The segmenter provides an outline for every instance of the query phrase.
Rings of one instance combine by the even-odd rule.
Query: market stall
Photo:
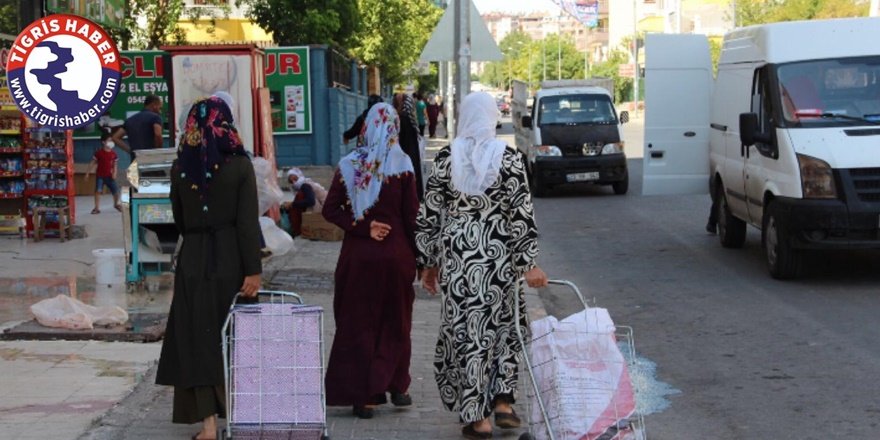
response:
[[[268,91],[265,86],[263,51],[254,45],[198,45],[194,46],[170,46],[161,48],[168,53],[163,60],[163,73],[169,84],[168,103],[170,118],[168,125],[173,145],[182,129],[189,109],[194,102],[217,92],[226,92],[233,97],[232,111],[237,129],[245,147],[249,152],[267,159],[275,172],[274,144]],[[171,260],[178,241],[178,235],[174,224],[169,197],[171,164],[176,157],[176,148],[155,150],[141,150],[129,169],[130,193],[124,197],[124,235],[128,257],[127,282],[131,288],[143,281],[145,276],[164,272],[170,269]],[[277,206],[274,210],[277,219]]]

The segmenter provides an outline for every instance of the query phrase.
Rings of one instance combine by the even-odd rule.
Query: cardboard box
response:
[[[343,239],[344,235],[344,231],[335,225],[326,221],[320,213],[312,212],[307,212],[303,214],[302,229],[302,237],[307,239],[321,241],[339,241]]]
[[[93,195],[95,191],[95,184],[96,178],[93,172],[89,177],[89,179],[85,179],[85,174],[88,168],[89,164],[85,163],[74,163],[74,185],[75,195],[79,196],[88,195]]]

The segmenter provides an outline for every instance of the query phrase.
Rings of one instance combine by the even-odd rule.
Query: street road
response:
[[[551,277],[571,280],[600,307],[606,307],[617,324],[633,326],[637,354],[656,364],[656,379],[681,392],[667,396],[668,408],[647,407],[646,428],[649,439],[880,439],[880,346],[877,321],[880,313],[880,254],[873,252],[837,252],[813,256],[802,279],[784,282],[773,280],[767,273],[758,231],[750,227],[745,248],[738,250],[722,249],[716,237],[703,231],[709,207],[708,196],[641,196],[641,119],[624,126],[631,181],[629,195],[616,197],[608,186],[557,190],[535,203],[540,235],[540,264]],[[547,312],[561,318],[581,309],[571,293],[556,287],[541,292]],[[498,132],[513,145],[509,122]]]

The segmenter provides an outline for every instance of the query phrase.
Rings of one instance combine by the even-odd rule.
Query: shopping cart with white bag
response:
[[[227,426],[219,432],[218,439],[233,439],[327,440],[326,413],[323,358],[323,309],[319,306],[304,305],[300,296],[291,292],[259,291],[257,304],[242,304],[238,295],[234,299],[222,331],[222,344],[226,393]]]
[[[584,310],[561,320],[551,316],[531,322],[529,335],[520,327],[519,303],[515,309],[518,337],[524,348],[523,355],[527,381],[527,412],[529,416],[529,432],[522,434],[520,440],[645,440],[644,420],[636,407],[636,392],[629,374],[636,361],[632,328],[614,325],[606,309],[589,307],[579,289],[572,282],[561,280],[550,280],[549,284],[570,287],[584,306]]]

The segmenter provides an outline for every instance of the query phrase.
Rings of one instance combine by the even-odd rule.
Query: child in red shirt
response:
[[[103,133],[101,137],[102,146],[95,153],[90,163],[85,176],[87,180],[95,165],[97,165],[96,176],[95,206],[91,213],[96,214],[100,213],[99,205],[100,203],[100,197],[103,192],[103,186],[107,186],[113,196],[115,209],[121,212],[120,197],[120,193],[115,181],[117,174],[117,164],[118,158],[116,152],[113,150],[114,144],[109,134]]]

